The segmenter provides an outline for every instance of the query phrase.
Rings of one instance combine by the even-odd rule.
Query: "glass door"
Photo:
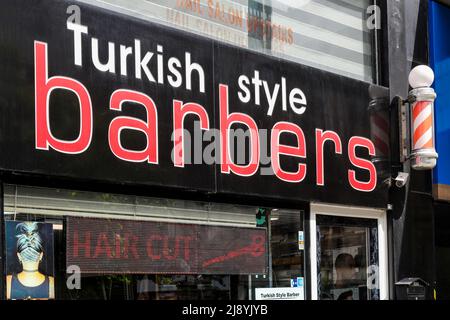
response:
[[[316,219],[317,227],[317,278],[318,298],[324,300],[380,300],[378,274],[379,267],[378,248],[378,220],[337,217],[333,216],[317,215]]]
[[[316,203],[311,203],[309,223],[311,282],[311,296],[313,300],[389,300],[389,279],[387,245],[387,219],[385,210],[360,207],[347,207]]]

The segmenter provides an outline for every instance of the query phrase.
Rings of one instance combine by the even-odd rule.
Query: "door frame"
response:
[[[387,216],[386,211],[380,209],[376,209],[346,206],[339,206],[320,203],[311,203],[309,225],[310,230],[309,235],[310,265],[311,293],[312,300],[318,300],[317,275],[317,233],[316,216],[321,215],[352,218],[367,219],[377,220],[378,229],[379,267],[379,278],[380,300],[389,300],[388,256],[387,239]]]

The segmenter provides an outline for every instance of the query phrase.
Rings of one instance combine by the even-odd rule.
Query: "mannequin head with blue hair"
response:
[[[24,222],[16,225],[17,251],[17,256],[23,267],[24,271],[37,271],[39,264],[42,259],[43,255],[43,242],[41,237],[39,233],[38,224],[37,222]]]
[[[52,255],[52,252],[44,252],[46,247],[44,242],[47,238],[43,239],[40,232],[46,232],[41,228],[41,224],[37,222],[20,222],[15,226],[16,250],[17,257],[22,267],[21,272],[9,274],[6,279],[7,299],[54,299],[55,295],[54,290],[54,280],[53,276],[44,274],[39,271],[39,264],[43,261],[44,253]],[[49,227],[48,223],[45,227]]]

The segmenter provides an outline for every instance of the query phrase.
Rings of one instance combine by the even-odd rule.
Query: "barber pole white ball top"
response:
[[[409,83],[413,89],[422,88],[426,88],[431,87],[434,81],[435,76],[433,70],[428,66],[424,65],[420,65],[412,69],[409,76]]]

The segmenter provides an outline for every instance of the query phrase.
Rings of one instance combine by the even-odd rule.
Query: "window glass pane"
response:
[[[59,299],[194,300],[238,300],[256,299],[255,289],[262,289],[265,300],[277,299],[273,294],[282,294],[284,300],[304,299],[305,289],[303,226],[304,212],[300,210],[290,210],[217,203],[159,198],[24,186],[5,185],[5,216],[7,232],[7,274],[11,284],[7,290],[11,297],[20,299],[16,288],[29,292],[26,296],[32,299],[39,288],[29,289],[21,281],[25,268],[18,257],[18,236],[25,238],[39,234],[42,244],[32,256],[36,278],[50,277],[54,294],[46,286],[44,299],[53,298]],[[40,225],[35,234],[24,233],[15,226],[23,223],[36,222]]]
[[[62,216],[83,216],[101,218],[110,218],[125,219],[130,218],[167,220],[174,221],[190,221],[200,223],[214,223],[253,227],[255,223],[255,215],[258,208],[236,205],[207,203],[203,202],[161,198],[141,197],[126,195],[87,192],[74,190],[40,188],[6,185],[5,190],[5,215],[12,215],[16,212],[38,214]]]
[[[304,212],[282,210],[278,210],[271,216],[271,238],[272,258],[273,282],[273,287],[291,287],[291,281],[298,283],[299,278],[303,279],[299,281],[302,283],[304,278],[304,261],[303,224],[302,216]]]
[[[372,36],[366,22],[370,17],[367,11],[373,0],[133,0],[79,0],[82,2],[93,3],[104,7],[161,23],[245,48],[249,48],[254,50],[365,81],[372,82]]]
[[[252,277],[253,292],[256,300],[304,300],[306,295],[305,288],[305,254],[304,231],[304,212],[297,210],[274,209],[267,210],[270,233],[269,274],[268,276],[260,275]]]

